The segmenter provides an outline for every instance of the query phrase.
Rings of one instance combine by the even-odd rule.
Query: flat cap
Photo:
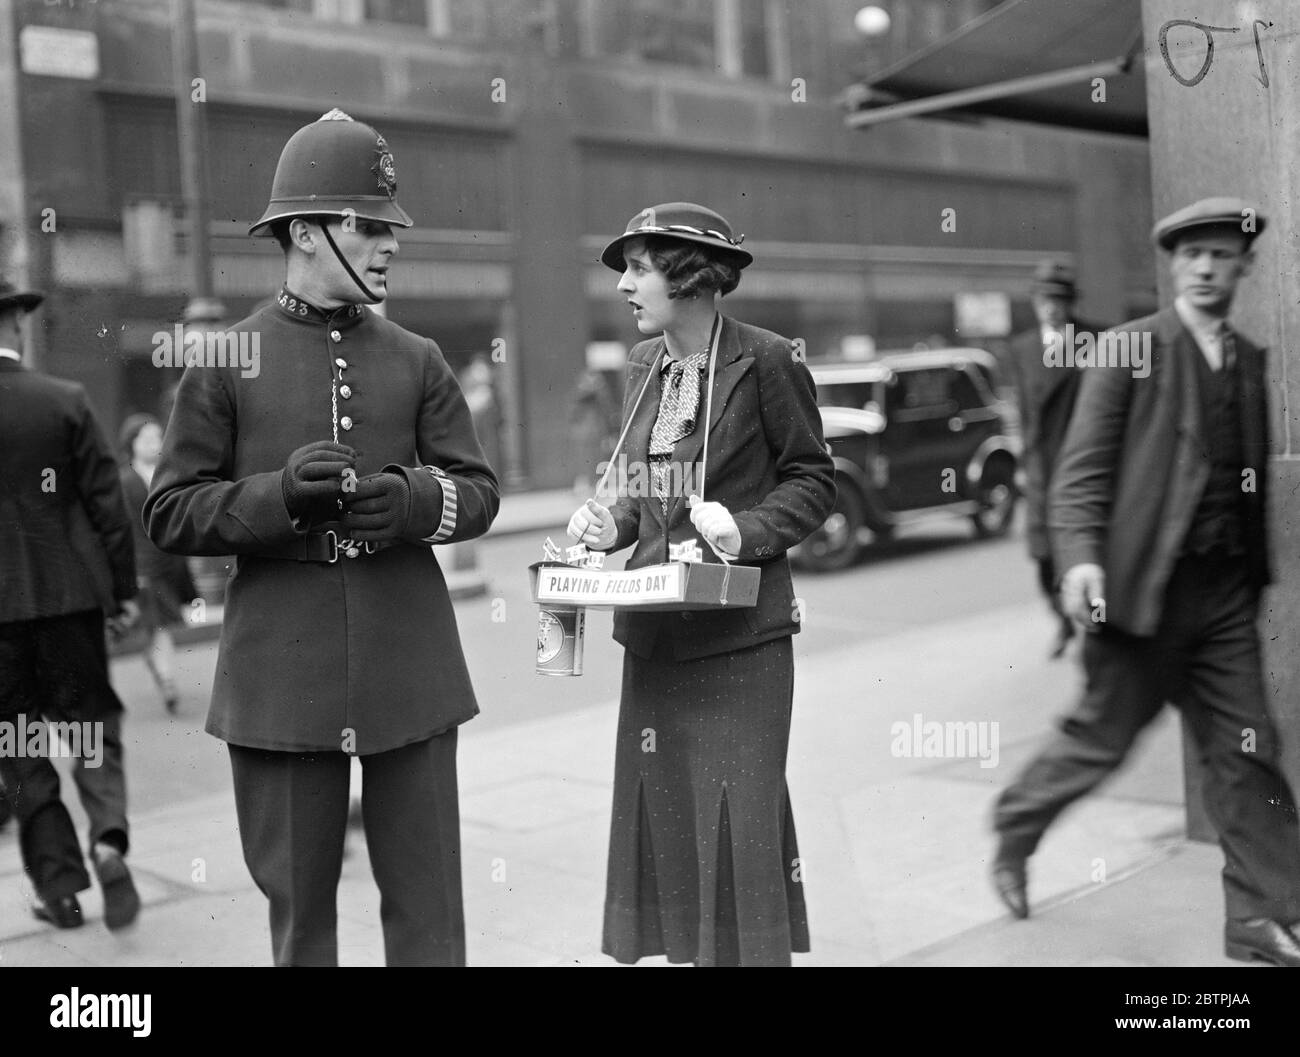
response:
[[[1160,247],[1168,251],[1173,249],[1179,235],[1190,229],[1204,227],[1233,227],[1247,236],[1248,244],[1266,228],[1266,221],[1254,205],[1240,198],[1220,196],[1202,199],[1167,216],[1156,223],[1152,232],[1152,238]]]

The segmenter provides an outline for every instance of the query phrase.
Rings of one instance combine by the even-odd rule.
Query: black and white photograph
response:
[[[741,967],[1099,969],[1075,1004],[1112,1038],[1161,1030],[1248,1034],[1267,1026],[1269,979],[1228,970],[1300,966],[1300,5],[1281,0],[0,0],[0,969],[48,969],[34,1025],[147,1036],[184,967]],[[883,993],[919,997],[897,972],[874,975]]]

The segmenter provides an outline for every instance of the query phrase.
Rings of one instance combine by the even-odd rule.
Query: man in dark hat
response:
[[[1000,840],[994,867],[995,888],[1016,916],[1027,917],[1026,862],[1056,814],[1119,768],[1133,742],[1169,700],[1180,706],[1205,767],[1205,807],[1218,833],[1225,858],[1226,952],[1231,958],[1300,966],[1300,835],[1292,793],[1281,771],[1278,736],[1265,704],[1257,620],[1261,590],[1270,580],[1265,496],[1269,467],[1268,404],[1264,352],[1226,322],[1237,287],[1252,265],[1251,245],[1266,223],[1252,206],[1235,198],[1202,199],[1158,222],[1152,236],[1168,257],[1177,298],[1171,307],[1115,329],[1150,343],[1149,372],[1099,364],[1086,372],[1052,484],[1049,510],[1065,606],[1085,627],[1083,659],[1087,676],[1084,697],[1058,733],[998,801],[995,824]]]
[[[1095,332],[1095,327],[1078,319],[1074,312],[1077,295],[1074,268],[1066,262],[1047,258],[1036,267],[1031,296],[1038,325],[1013,337],[1010,347],[1012,372],[1018,396],[1026,483],[1026,539],[1031,559],[1036,563],[1039,584],[1057,618],[1057,631],[1050,652],[1053,657],[1061,656],[1074,634],[1073,622],[1060,606],[1056,572],[1047,527],[1047,497],[1054,465],[1074,408],[1081,374],[1073,359],[1055,355],[1079,334]]]
[[[232,328],[259,341],[263,356],[255,376],[233,366],[186,366],[145,510],[150,536],[164,551],[235,555],[207,730],[229,743],[241,840],[250,873],[269,900],[273,955],[279,965],[337,965],[336,900],[348,816],[350,760],[359,754],[364,771],[362,811],[371,863],[378,887],[387,962],[396,965],[461,965],[465,959],[455,754],[458,726],[478,712],[458,636],[453,607],[432,546],[480,536],[498,509],[498,486],[472,428],[470,411],[438,346],[369,310],[387,298],[389,266],[399,247],[392,227],[413,223],[395,200],[396,172],[387,143],[374,129],[335,110],[290,137],[276,168],[270,205],[250,233],[274,236],[285,252],[286,280],[275,301]]]
[[[113,930],[133,922],[141,905],[125,860],[129,844],[120,724],[122,705],[109,682],[104,620],[119,634],[138,618],[132,536],[114,457],[91,410],[83,386],[26,369],[22,363],[22,318],[42,302],[42,294],[17,289],[0,279],[0,538],[0,720],[0,782],[17,821],[24,868],[37,893],[36,917],[64,929],[84,922],[76,893],[91,886],[72,821],[62,801],[58,774],[50,759],[56,748],[44,721],[64,724],[75,759],[72,777],[89,820],[91,861],[104,894],[106,924]]]

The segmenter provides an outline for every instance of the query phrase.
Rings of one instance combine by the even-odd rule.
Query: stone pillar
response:
[[[1280,729],[1286,756],[1286,772],[1294,790],[1300,787],[1300,666],[1296,652],[1300,619],[1300,415],[1300,246],[1294,237],[1300,218],[1300,78],[1300,5],[1206,0],[1192,9],[1182,0],[1142,0],[1150,129],[1153,211],[1157,218],[1199,198],[1221,194],[1238,195],[1258,203],[1269,227],[1255,244],[1256,266],[1240,287],[1232,318],[1241,331],[1269,349],[1270,410],[1273,442],[1270,466],[1260,468],[1270,485],[1274,584],[1265,596],[1260,620],[1267,703]],[[1193,20],[1235,32],[1214,32],[1211,64],[1197,84],[1183,84],[1171,73],[1160,43],[1160,31],[1170,20]],[[1165,41],[1168,61],[1185,82],[1195,80],[1207,56],[1206,34],[1189,26],[1170,27]],[[1189,834],[1202,839],[1215,839],[1201,804],[1199,763],[1186,753]],[[1160,255],[1160,302],[1167,305],[1172,297],[1165,255]],[[1254,17],[1272,21],[1270,25],[1254,25]]]

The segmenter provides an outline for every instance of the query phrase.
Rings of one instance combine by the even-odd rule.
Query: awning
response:
[[[1141,51],[1141,5],[1134,0],[1008,0],[944,38],[855,86],[847,94],[855,109],[845,120],[853,128],[898,118],[947,111],[1138,136],[1147,136],[1145,71]],[[1094,101],[1094,77],[1105,78],[1105,102]]]

